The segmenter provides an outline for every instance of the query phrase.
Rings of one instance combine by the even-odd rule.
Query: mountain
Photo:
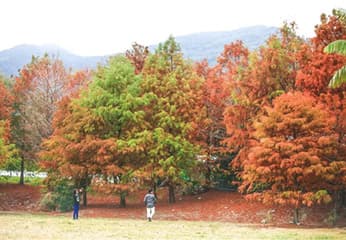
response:
[[[26,64],[30,63],[33,56],[44,56],[45,53],[47,53],[51,56],[57,57],[58,59],[62,60],[66,68],[79,69],[86,69],[84,68],[92,69],[96,67],[98,63],[103,63],[107,57],[105,56],[100,56],[86,57],[75,55],[57,46],[53,45],[44,45],[40,46],[34,45],[22,44],[6,50],[0,51],[0,72],[8,76],[14,75],[18,75],[18,70],[22,68]]]
[[[210,65],[215,64],[217,58],[223,50],[224,45],[238,40],[242,40],[245,46],[252,50],[256,49],[266,41],[270,35],[275,33],[279,30],[275,27],[259,26],[252,26],[231,31],[223,32],[210,32],[198,33],[176,37],[176,40],[180,45],[185,58],[188,58],[194,61],[199,61],[203,59],[207,59]],[[51,45],[35,46],[37,45],[20,45],[0,52],[0,72],[8,76],[18,74],[18,69],[22,68],[24,65],[30,63],[32,56],[43,56],[46,52],[51,56],[57,57],[63,61],[66,68],[79,69],[87,68],[92,69],[96,67],[98,63],[104,63],[109,56],[104,56],[84,57],[73,54],[57,46]],[[158,45],[153,45],[149,47],[152,53],[157,46]]]
[[[260,26],[251,26],[230,31],[222,32],[210,32],[198,33],[187,35],[175,37],[176,41],[180,44],[184,57],[196,61],[207,59],[210,65],[214,65],[218,56],[222,53],[225,44],[228,44],[237,40],[242,40],[245,46],[252,50],[257,49],[260,45],[264,44],[267,39],[278,31],[278,28],[274,27]],[[151,50],[155,49],[157,45],[155,45],[150,47]]]

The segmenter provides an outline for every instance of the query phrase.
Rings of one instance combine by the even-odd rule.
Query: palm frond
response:
[[[337,40],[333,42],[332,42],[329,44],[324,48],[324,52],[329,53],[339,53],[345,55],[346,55],[346,40]]]
[[[346,83],[346,66],[344,66],[336,72],[335,73],[333,77],[330,81],[328,86],[332,88],[336,88],[345,83]]]

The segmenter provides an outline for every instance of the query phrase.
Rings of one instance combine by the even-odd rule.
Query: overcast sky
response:
[[[76,54],[83,55],[102,55],[120,52],[130,48],[135,41],[143,45],[148,45],[164,41],[170,34],[177,36],[200,32],[213,31],[228,31],[248,26],[258,25],[275,26],[280,27],[284,21],[295,21],[298,25],[298,33],[306,37],[313,36],[314,25],[319,24],[320,14],[325,13],[330,15],[333,8],[346,8],[346,0],[227,0],[114,0],[0,0],[0,29],[1,33],[0,42],[0,50],[6,49],[19,44],[56,44]]]

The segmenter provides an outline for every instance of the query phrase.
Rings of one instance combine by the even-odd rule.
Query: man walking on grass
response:
[[[145,205],[147,210],[147,218],[150,223],[152,220],[152,218],[155,213],[155,208],[156,200],[155,196],[152,191],[152,189],[149,189],[147,194],[145,195],[144,200]]]

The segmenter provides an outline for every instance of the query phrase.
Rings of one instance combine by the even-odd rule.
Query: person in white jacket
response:
[[[155,195],[153,193],[152,189],[149,189],[147,194],[145,195],[144,199],[144,203],[146,207],[147,213],[147,218],[149,222],[151,222],[153,217],[155,213],[155,209],[156,199]]]

